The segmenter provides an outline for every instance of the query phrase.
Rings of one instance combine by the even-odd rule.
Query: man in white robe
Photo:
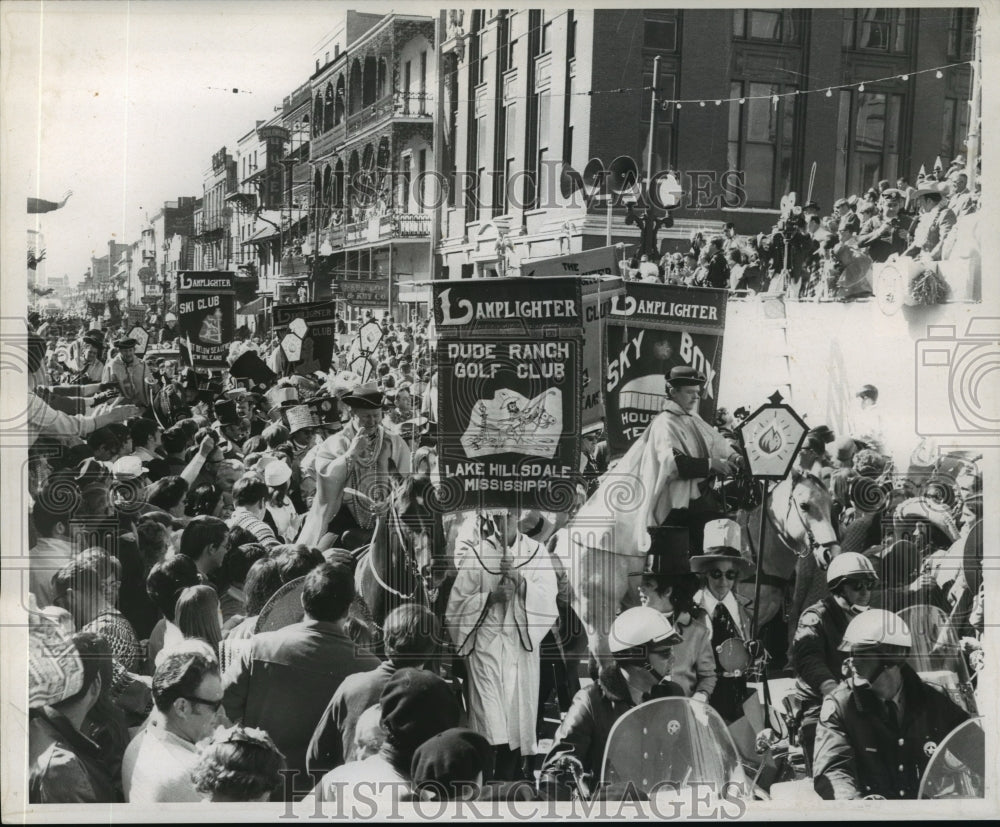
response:
[[[545,547],[517,530],[517,512],[502,511],[467,522],[470,528],[460,533],[456,547],[458,573],[450,595],[446,616],[448,629],[460,655],[466,657],[469,680],[469,726],[487,738],[495,752],[494,778],[512,781],[522,776],[521,760],[535,754],[541,641],[557,620],[557,578]]]

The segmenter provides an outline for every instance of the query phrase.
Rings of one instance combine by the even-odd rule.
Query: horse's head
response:
[[[400,522],[408,539],[408,544],[416,569],[430,589],[438,587],[450,569],[446,553],[446,538],[441,515],[432,505],[433,487],[429,478],[409,477],[400,488],[396,500],[396,508]]]
[[[812,552],[820,568],[825,568],[833,557],[841,552],[831,514],[832,508],[832,497],[823,480],[811,473],[793,467],[789,480],[788,503],[785,511],[784,528],[787,535]]]

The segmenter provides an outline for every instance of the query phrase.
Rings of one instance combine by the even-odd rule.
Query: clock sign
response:
[[[785,479],[808,431],[807,425],[792,408],[782,402],[781,393],[775,392],[770,398],[770,403],[762,406],[755,411],[736,429],[750,472],[755,478],[776,480]]]

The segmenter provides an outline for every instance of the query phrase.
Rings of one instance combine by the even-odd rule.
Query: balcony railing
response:
[[[430,238],[431,216],[424,214],[392,212],[346,225],[344,244],[348,246],[400,238]]]
[[[431,93],[404,93],[400,91],[396,91],[385,96],[355,113],[348,116],[347,121],[347,133],[351,134],[373,124],[392,117],[413,118],[431,117],[430,105],[433,99]]]

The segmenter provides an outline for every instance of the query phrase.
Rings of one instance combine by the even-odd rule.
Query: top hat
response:
[[[741,555],[741,534],[739,525],[731,519],[717,519],[708,522],[704,528],[704,554],[691,557],[690,564],[693,571],[702,572],[709,570],[714,565],[724,561],[734,562],[746,568],[752,567],[752,563]]]
[[[640,571],[630,572],[630,576],[647,575],[662,577],[677,577],[691,574],[689,532],[687,526],[672,526],[648,527],[651,543],[646,555],[644,569]]]
[[[306,403],[311,409],[316,419],[321,426],[328,427],[342,427],[340,412],[338,401],[335,397],[329,396],[317,396],[307,400]]]
[[[348,394],[343,397],[343,402],[352,408],[356,408],[368,410],[377,410],[382,408],[384,403],[384,395],[374,383],[367,383],[357,386]]]
[[[705,376],[692,367],[686,366],[677,366],[672,368],[666,378],[667,383],[674,387],[695,386],[700,386],[705,384]]]
[[[278,408],[291,404],[297,404],[299,401],[299,395],[296,388],[289,386],[277,386],[272,388],[265,393],[265,398],[269,406],[269,410],[273,411]]]
[[[277,379],[276,375],[260,357],[257,353],[251,350],[247,350],[234,361],[230,368],[230,375],[236,378],[249,379],[251,388],[263,390],[274,385]]]

